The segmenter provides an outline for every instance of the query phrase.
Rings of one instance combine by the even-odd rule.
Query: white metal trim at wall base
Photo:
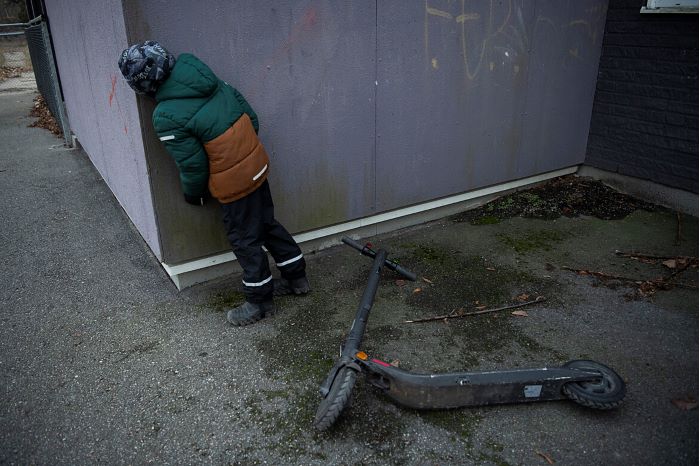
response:
[[[544,181],[553,178],[576,173],[579,166],[574,166],[558,170],[435,200],[315,230],[294,235],[294,238],[304,251],[323,249],[339,243],[341,236],[351,234],[363,236],[370,236],[438,219],[482,204],[493,198],[506,192]],[[178,288],[183,289],[236,271],[235,256],[232,251],[180,264],[172,265],[160,263]]]

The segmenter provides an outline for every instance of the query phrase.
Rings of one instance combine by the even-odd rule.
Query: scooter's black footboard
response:
[[[601,376],[595,373],[561,368],[546,368],[524,369],[484,372],[471,372],[436,374],[416,374],[399,369],[377,360],[359,361],[365,370],[371,383],[380,388],[390,397],[401,405],[417,409],[440,409],[497,404],[552,400],[557,400],[567,398],[562,392],[562,386],[567,383],[599,380]]]

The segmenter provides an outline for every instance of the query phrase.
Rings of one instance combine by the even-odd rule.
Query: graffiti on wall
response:
[[[506,71],[515,75],[521,73],[529,60],[535,37],[544,34],[560,40],[565,37],[569,46],[558,57],[562,65],[566,66],[577,60],[595,59],[597,55],[592,45],[599,44],[599,25],[605,22],[606,9],[604,4],[598,3],[586,6],[581,17],[565,21],[539,14],[531,21],[526,20],[527,12],[535,15],[534,11],[525,11],[526,6],[534,10],[534,3],[514,0],[499,1],[490,0],[485,8],[474,11],[474,2],[447,0],[425,0],[424,35],[425,58],[428,67],[438,71],[442,60],[461,60],[462,71],[467,82],[475,81],[483,72]],[[441,41],[431,39],[442,30],[457,35],[459,56],[455,56],[455,47],[445,47]],[[447,56],[441,56],[446,53],[452,54]]]

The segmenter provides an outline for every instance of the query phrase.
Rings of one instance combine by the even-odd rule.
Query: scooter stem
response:
[[[376,253],[369,276],[368,282],[365,288],[361,301],[357,310],[353,324],[343,347],[341,355],[341,360],[347,358],[354,359],[355,355],[359,349],[364,335],[366,325],[375,297],[377,291],[381,273],[387,254],[386,250],[380,249]]]

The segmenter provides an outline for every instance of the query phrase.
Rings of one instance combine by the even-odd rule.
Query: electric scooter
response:
[[[320,387],[321,401],[314,420],[315,428],[322,431],[327,429],[335,423],[348,403],[358,374],[363,373],[371,384],[377,387],[398,404],[409,408],[427,410],[568,399],[587,407],[602,410],[608,410],[620,406],[625,395],[625,383],[614,370],[598,362],[587,360],[573,360],[559,367],[431,374],[416,374],[398,368],[376,358],[371,358],[360,349],[367,322],[377,291],[382,268],[386,267],[412,281],[416,280],[416,275],[395,262],[387,259],[388,253],[383,248],[375,252],[369,244],[363,245],[345,236],[342,241],[373,260],[366,286],[349,333],[342,347],[340,356]]]

